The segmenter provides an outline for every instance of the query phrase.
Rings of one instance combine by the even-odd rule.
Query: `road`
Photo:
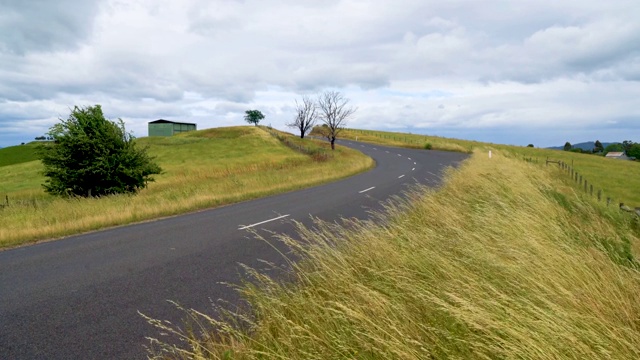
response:
[[[282,257],[267,244],[252,237],[248,229],[292,233],[293,227],[290,220],[308,221],[311,215],[329,221],[345,218],[367,218],[369,210],[381,209],[380,202],[400,193],[410,184],[421,183],[433,186],[439,184],[444,167],[457,164],[466,158],[465,154],[383,147],[375,145],[345,141],[344,145],[356,148],[375,159],[377,165],[373,170],[330,184],[208,210],[81,235],[0,252],[0,359],[146,359],[145,336],[159,337],[157,330],[146,323],[138,311],[154,318],[180,322],[182,315],[167,299],[174,300],[186,307],[207,312],[213,302],[223,299],[233,304],[240,301],[235,291],[220,282],[238,283],[242,276],[241,263],[257,268],[265,268],[261,260],[282,263]]]

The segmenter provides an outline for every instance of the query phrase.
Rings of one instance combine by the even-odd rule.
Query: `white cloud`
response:
[[[138,135],[146,135],[146,121],[164,117],[198,122],[200,128],[242,123],[244,109],[262,108],[267,122],[282,129],[291,116],[293,99],[329,88],[341,90],[359,107],[351,126],[428,132],[500,142],[516,142],[554,145],[557,138],[578,142],[595,133],[611,134],[608,140],[637,128],[639,113],[634,104],[640,93],[640,29],[640,5],[635,0],[595,1],[447,1],[404,0],[399,2],[343,0],[305,1],[242,0],[216,1],[126,0],[64,2],[3,2],[0,6],[0,123],[15,135],[0,138],[0,147],[39,135],[74,105],[102,104],[108,117],[122,117]]]

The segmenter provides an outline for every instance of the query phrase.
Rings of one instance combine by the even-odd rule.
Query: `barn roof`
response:
[[[620,157],[625,155],[624,152],[611,152],[607,153],[606,157]]]
[[[149,124],[168,124],[166,123],[176,124],[195,125],[197,124],[193,123],[179,122],[162,119],[159,119],[154,121],[149,122]]]

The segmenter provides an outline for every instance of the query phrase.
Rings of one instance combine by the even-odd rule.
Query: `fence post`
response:
[[[584,188],[586,194],[587,191],[587,180],[585,179],[584,184]]]
[[[607,208],[609,206],[611,202],[611,198],[609,197],[607,197]]]
[[[590,196],[593,196],[593,184],[591,184],[590,187]]]
[[[597,195],[598,201],[601,201],[602,191],[603,190],[599,189]]]

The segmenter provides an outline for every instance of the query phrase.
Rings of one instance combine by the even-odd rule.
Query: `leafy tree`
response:
[[[582,148],[576,147],[578,148],[573,148],[568,151],[572,152],[577,153],[582,153],[584,152]]]
[[[147,153],[147,149],[136,147],[133,135],[125,130],[124,122],[119,118],[116,123],[105,118],[100,105],[81,108],[75,106],[67,120],[62,119],[50,129],[49,133],[53,139],[53,143],[41,146],[39,154],[44,166],[44,174],[47,178],[43,186],[48,193],[63,196],[73,195],[85,197],[109,195],[119,193],[136,193],[140,188],[145,188],[148,182],[155,180],[150,176],[161,173],[161,169]]]
[[[622,142],[622,145],[625,152],[626,152],[631,148],[634,143],[634,142],[630,140],[626,140]]]
[[[637,160],[640,160],[640,143],[634,143],[634,144],[630,146],[629,151],[628,149],[626,153],[628,157],[633,157]]]
[[[257,126],[259,122],[265,118],[265,116],[258,110],[249,110],[245,111],[245,115],[246,114],[244,118],[245,121],[256,126]]]
[[[594,144],[593,154],[594,153],[600,153],[604,151],[604,148],[602,144],[599,140],[596,140]]]
[[[563,149],[565,151],[569,151],[573,148],[572,147],[571,143],[567,141],[564,146]]]
[[[529,147],[533,148],[535,146],[532,144],[528,144],[527,147]]]
[[[326,91],[320,95],[317,102],[320,113],[319,117],[327,128],[327,137],[330,141],[332,150],[335,150],[335,141],[337,136],[346,125],[347,120],[357,109],[349,105],[349,99],[345,98],[340,92],[334,91]]]
[[[609,145],[604,149],[604,155],[608,154],[610,152],[624,152],[624,148],[622,144],[618,143],[614,143]]]
[[[288,127],[297,128],[300,132],[300,137],[304,138],[305,134],[311,129],[312,129],[316,122],[318,114],[317,111],[317,106],[312,99],[307,96],[303,96],[301,104],[296,100],[295,104],[296,110],[296,117],[291,123],[287,124]]]

